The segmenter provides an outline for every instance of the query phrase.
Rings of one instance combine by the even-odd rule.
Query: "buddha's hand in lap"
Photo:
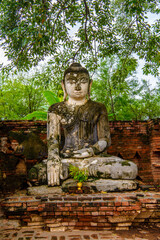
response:
[[[99,141],[92,146],[92,147],[80,149],[80,150],[73,151],[73,157],[76,158],[85,158],[94,156],[94,155],[104,151],[107,146],[107,142],[104,140],[99,140]]]
[[[103,152],[107,146],[107,142],[104,140],[100,140],[96,142],[93,146],[94,153],[97,154]]]
[[[60,179],[62,175],[62,165],[61,161],[59,157],[58,156],[55,160],[55,158],[51,159],[48,159],[47,164],[47,172],[48,186],[51,186],[60,185]]]
[[[73,151],[73,158],[83,158],[92,157],[94,154],[94,152],[92,148],[90,147],[88,148],[84,148],[79,150]]]

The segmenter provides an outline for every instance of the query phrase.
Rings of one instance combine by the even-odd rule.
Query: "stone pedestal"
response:
[[[127,191],[136,190],[137,188],[137,182],[132,180],[121,180],[103,179],[96,179],[98,180],[93,179],[89,179],[88,181],[83,183],[82,192],[83,190],[86,194],[88,190],[89,193],[104,192],[116,192]],[[75,180],[71,179],[67,179],[67,180],[63,182],[62,186],[62,190],[65,192],[74,192],[75,188],[76,190],[76,186],[77,182]]]

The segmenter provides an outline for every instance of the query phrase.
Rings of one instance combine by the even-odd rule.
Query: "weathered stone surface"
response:
[[[61,194],[62,192],[61,187],[49,187],[46,185],[41,185],[43,186],[30,187],[27,189],[28,193],[28,195],[38,195],[53,194]]]
[[[135,190],[137,187],[137,183],[135,181],[131,180],[116,180],[102,179],[98,179],[97,181],[96,179],[96,184],[95,186],[98,191],[102,191],[106,192],[111,191],[118,191],[131,190]],[[92,183],[91,185],[92,187],[94,183]]]
[[[96,180],[90,179],[90,181],[84,182],[83,185],[85,187],[89,187],[91,193],[92,192],[101,192],[101,191],[105,192],[122,191],[130,190],[134,190],[137,188],[137,184],[135,181],[131,180],[118,180],[104,179],[100,179]],[[65,189],[65,191],[68,187],[68,189],[72,187],[76,187],[77,182],[76,181],[72,179],[67,179],[69,180],[64,181],[62,185],[62,189]]]

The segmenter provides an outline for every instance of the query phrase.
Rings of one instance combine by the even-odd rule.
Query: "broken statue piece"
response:
[[[134,180],[137,175],[137,167],[134,163],[115,157],[101,157],[100,155],[111,143],[107,111],[105,106],[101,103],[93,101],[89,98],[92,81],[89,76],[88,70],[84,68],[78,63],[74,63],[64,72],[64,78],[62,82],[62,87],[64,91],[64,102],[53,104],[48,111],[47,131],[48,147],[48,159],[39,164],[35,165],[29,172],[29,177],[31,181],[33,180],[40,184],[48,184],[48,186],[53,186],[60,185],[62,181],[69,177],[68,170],[69,164],[75,165],[81,168],[87,168],[90,176],[98,178]]]

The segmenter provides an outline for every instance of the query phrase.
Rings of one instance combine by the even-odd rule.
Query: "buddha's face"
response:
[[[69,98],[76,99],[82,99],[86,98],[87,94],[88,94],[89,86],[89,78],[88,74],[84,73],[76,73],[72,72],[74,73],[67,73],[65,77],[65,88],[67,93],[69,97]]]

